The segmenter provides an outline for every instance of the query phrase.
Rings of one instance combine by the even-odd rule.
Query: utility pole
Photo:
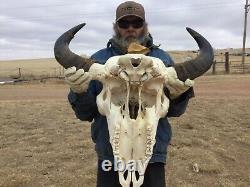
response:
[[[246,0],[245,11],[244,27],[243,38],[243,44],[242,55],[242,59],[243,73],[244,73],[245,56],[245,50],[246,36],[247,22],[247,15],[249,11],[250,7],[249,3],[248,5],[248,0]]]

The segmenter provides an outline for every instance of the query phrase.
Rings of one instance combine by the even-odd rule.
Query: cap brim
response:
[[[116,20],[116,22],[128,16],[134,16],[139,18],[143,20],[144,21],[145,21],[144,18],[135,14],[127,14],[125,15],[124,15],[120,17]]]

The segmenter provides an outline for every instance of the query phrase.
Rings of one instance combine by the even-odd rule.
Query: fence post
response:
[[[59,75],[64,76],[64,69],[61,65],[61,74]]]
[[[229,74],[230,73],[229,62],[229,52],[226,52],[225,55],[225,70],[226,74]]]
[[[214,60],[212,68],[212,74],[215,75],[216,73],[216,60]]]
[[[57,72],[57,68],[53,68],[55,69],[54,72],[54,76],[56,77]]]
[[[59,76],[63,75],[62,74],[62,69],[59,65]]]
[[[18,77],[19,79],[21,76],[21,68],[18,68],[18,74],[19,72]]]

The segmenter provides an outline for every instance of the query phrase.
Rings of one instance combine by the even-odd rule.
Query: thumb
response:
[[[70,76],[76,72],[76,67],[74,66],[71,67],[66,69],[63,70],[65,70],[64,73],[65,77],[69,77]]]

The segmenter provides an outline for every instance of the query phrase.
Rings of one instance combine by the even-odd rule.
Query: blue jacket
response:
[[[71,91],[68,96],[69,101],[72,107],[75,112],[76,117],[83,121],[87,121],[92,122],[91,127],[91,133],[92,139],[95,144],[95,149],[100,160],[109,160],[113,161],[113,154],[111,145],[109,141],[109,135],[107,122],[106,117],[101,115],[98,111],[96,103],[96,96],[101,92],[102,88],[102,84],[97,81],[91,81],[88,89],[86,93],[81,94],[77,94]],[[189,89],[189,90],[176,99],[170,101],[170,107],[167,116],[159,120],[156,136],[156,142],[153,149],[153,155],[150,162],[166,162],[167,147],[171,139],[172,134],[171,127],[168,121],[167,117],[177,117],[183,114],[185,111],[189,98],[193,97],[193,89]],[[122,51],[110,42],[109,41],[107,47],[97,52],[90,57],[96,60],[103,64],[107,61],[110,57],[118,55],[123,55]],[[173,65],[173,61],[167,53],[155,46],[151,45],[149,54],[146,55],[159,58],[168,66]],[[164,92],[167,93],[167,90]]]

